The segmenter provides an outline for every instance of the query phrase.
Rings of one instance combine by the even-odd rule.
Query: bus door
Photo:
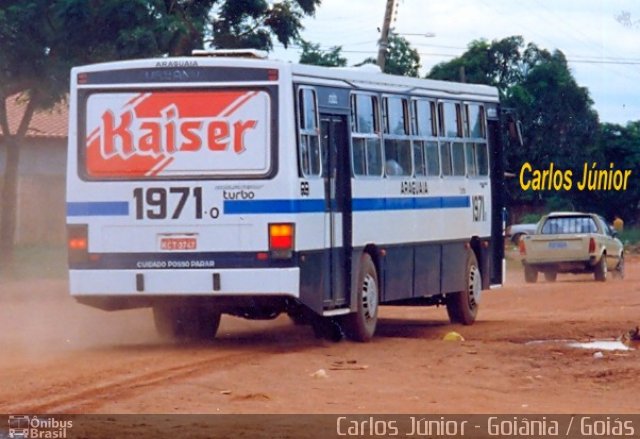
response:
[[[324,271],[324,305],[325,309],[347,304],[347,274],[350,270],[349,249],[347,248],[350,242],[347,234],[350,227],[350,217],[347,205],[350,201],[349,142],[346,116],[320,113],[320,121],[322,149],[325,155],[323,162],[323,174],[325,189],[325,253],[325,266],[329,269]]]

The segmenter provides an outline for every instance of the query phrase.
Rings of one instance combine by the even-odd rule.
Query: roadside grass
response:
[[[14,258],[10,265],[0,270],[0,275],[13,280],[34,279],[61,279],[67,277],[67,255],[65,246],[20,246],[15,249]]]
[[[640,227],[628,227],[623,230],[619,235],[619,239],[622,241],[625,246],[630,245],[637,246],[640,242]]]

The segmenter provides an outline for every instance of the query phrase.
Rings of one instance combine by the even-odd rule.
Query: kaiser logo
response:
[[[114,177],[131,176],[152,176],[176,173],[224,171],[255,169],[265,169],[267,161],[269,96],[265,93],[253,91],[210,91],[206,92],[165,92],[138,94],[98,94],[90,96],[87,106],[87,170],[90,175]]]

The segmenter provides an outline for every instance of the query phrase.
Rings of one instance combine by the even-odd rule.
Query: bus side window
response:
[[[463,125],[461,107],[459,103],[445,101],[439,103],[439,135],[444,138],[440,144],[440,149],[442,169],[443,176],[464,176],[466,172],[465,169],[465,155],[463,137]]]
[[[440,176],[440,163],[438,150],[436,109],[435,102],[424,99],[414,99],[411,103],[412,133],[415,175],[418,176]]]
[[[469,103],[465,105],[465,137],[467,137],[466,150],[466,163],[468,176],[484,176],[488,175],[488,150],[486,134],[486,119],[483,105]]]
[[[406,176],[412,174],[412,164],[411,141],[409,135],[409,124],[407,98],[395,97],[383,97],[383,106],[385,165],[386,174],[389,176]]]
[[[382,155],[380,138],[379,133],[378,110],[378,101],[377,96],[366,94],[354,93],[351,97],[351,120],[352,142],[352,154],[353,172],[355,176],[382,176]]]
[[[298,92],[298,119],[299,141],[299,152],[300,170],[303,176],[320,176],[322,169],[323,155],[319,137],[317,104],[316,93],[314,89],[306,87],[301,87]]]

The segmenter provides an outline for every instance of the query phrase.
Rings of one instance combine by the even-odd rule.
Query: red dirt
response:
[[[604,353],[604,358],[594,358],[592,351],[571,348],[560,342],[526,344],[532,341],[613,339],[640,323],[640,260],[627,260],[627,279],[595,283],[590,276],[560,275],[555,283],[524,284],[521,270],[513,269],[504,288],[484,293],[478,322],[470,327],[449,325],[444,308],[383,307],[377,335],[370,344],[316,340],[310,327],[294,326],[287,317],[259,323],[224,316],[218,338],[210,343],[179,345],[163,343],[156,337],[149,309],[109,313],[76,304],[68,295],[65,280],[5,281],[0,282],[0,376],[0,413],[532,413],[637,413],[640,369],[640,350]],[[466,338],[461,342],[442,341],[443,335],[454,329]],[[326,377],[313,377],[320,368],[326,370]]]

